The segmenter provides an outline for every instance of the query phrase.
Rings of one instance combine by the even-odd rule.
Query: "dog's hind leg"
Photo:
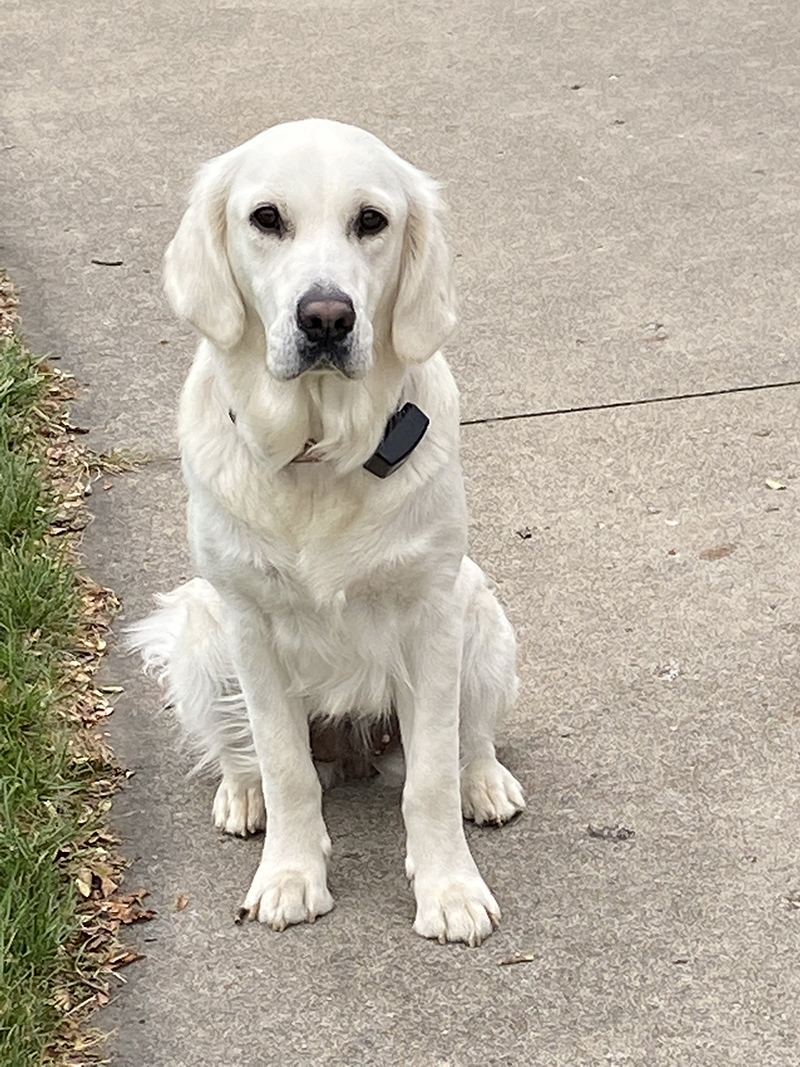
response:
[[[260,773],[245,705],[232,664],[226,637],[220,601],[213,587],[198,577],[159,598],[159,610],[128,629],[128,645],[141,653],[146,670],[157,677],[166,690],[167,701],[173,708],[188,746],[199,756],[195,771],[221,772],[222,778],[213,803],[213,824],[227,833],[242,836],[264,829],[266,819]]]
[[[461,798],[463,816],[480,824],[503,824],[524,808],[525,802],[521,786],[513,776],[496,758],[494,741],[496,728],[505,713],[513,707],[517,691],[516,660],[516,643],[513,630],[480,568],[465,556],[459,580],[465,583],[465,629],[461,679],[460,736]]]

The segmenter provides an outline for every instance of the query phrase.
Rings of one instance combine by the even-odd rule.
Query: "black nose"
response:
[[[339,290],[311,289],[297,303],[297,324],[310,342],[323,345],[341,341],[352,331],[356,318],[354,307],[351,299]]]

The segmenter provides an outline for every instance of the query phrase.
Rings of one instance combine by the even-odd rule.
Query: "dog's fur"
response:
[[[406,767],[402,807],[407,831],[406,869],[417,899],[415,930],[426,937],[476,944],[491,933],[500,913],[467,848],[461,814],[480,823],[503,823],[525,806],[519,784],[495,758],[494,727],[516,695],[514,634],[479,567],[467,557],[465,504],[458,453],[458,397],[452,375],[438,350],[455,323],[449,255],[443,238],[437,185],[365,131],[320,119],[276,126],[203,167],[165,261],[165,287],[175,311],[203,334],[181,401],[179,431],[189,502],[189,538],[201,575],[162,598],[160,610],[134,628],[133,642],[163,679],[185,732],[222,779],[212,808],[216,825],[234,835],[266,829],[263,856],[241,912],[277,928],[314,919],[333,907],[325,876],[331,845],[321,813],[321,787],[309,743],[309,722],[331,724],[363,747],[361,762],[393,758],[385,736],[374,753],[374,722],[399,721]],[[356,321],[344,343],[312,353],[299,325],[298,302],[311,290],[341,293],[352,301]],[[390,415],[411,400],[431,419],[427,433],[404,466],[383,480],[361,468],[378,446]],[[283,230],[267,233],[254,224],[251,213],[266,203],[280,212]],[[377,235],[359,230],[364,209],[381,212],[388,225]],[[327,775],[342,753],[328,745]]]

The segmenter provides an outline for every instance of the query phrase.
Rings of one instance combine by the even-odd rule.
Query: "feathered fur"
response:
[[[403,804],[408,836],[407,869],[417,896],[416,930],[426,936],[477,943],[489,933],[500,912],[468,853],[460,812],[480,822],[503,822],[524,806],[520,785],[494,757],[494,728],[516,693],[514,634],[482,572],[466,555],[466,516],[458,453],[458,399],[455,384],[439,348],[456,319],[437,185],[370,135],[353,127],[313,120],[274,128],[204,167],[165,261],[165,288],[176,311],[204,335],[181,399],[179,432],[189,503],[189,539],[202,576],[161,597],[158,612],[133,628],[132,641],[161,680],[200,764],[223,775],[213,809],[216,824],[235,834],[263,827],[265,802],[269,820],[261,862],[243,910],[279,929],[330,910],[324,867],[331,846],[321,816],[307,723],[344,724],[368,766],[380,761],[374,725],[398,721],[407,765]],[[345,343],[308,367],[297,308],[304,293],[327,287],[352,301],[355,321]],[[394,411],[411,400],[430,417],[429,431],[404,466],[383,481],[362,469]],[[278,211],[284,229],[264,233],[251,216],[264,203]],[[359,232],[358,219],[365,209],[381,213],[387,225],[375,237]]]

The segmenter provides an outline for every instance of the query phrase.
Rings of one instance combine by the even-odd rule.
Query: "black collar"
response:
[[[376,450],[363,465],[364,469],[381,479],[385,478],[401,467],[421,441],[429,425],[429,418],[414,404],[409,402],[391,416],[388,421],[381,442]],[[236,423],[236,414],[229,408],[229,416],[232,422]]]
[[[381,443],[373,454],[363,465],[364,469],[381,478],[385,478],[399,468],[404,463],[420,442],[425,434],[429,424],[429,418],[413,403],[406,403],[401,409],[391,416],[387,423]]]

